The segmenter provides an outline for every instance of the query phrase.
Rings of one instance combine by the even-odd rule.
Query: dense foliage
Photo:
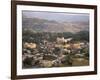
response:
[[[33,42],[37,43],[42,41],[40,40],[45,40],[45,39],[49,41],[55,41],[57,37],[62,37],[67,38],[72,37],[74,41],[88,41],[89,43],[89,32],[87,31],[82,31],[78,32],[75,34],[74,34],[70,32],[54,33],[46,32],[39,32],[41,33],[37,32],[33,32],[35,31],[30,29],[28,30],[23,30],[23,35],[22,33],[23,37],[23,42]]]

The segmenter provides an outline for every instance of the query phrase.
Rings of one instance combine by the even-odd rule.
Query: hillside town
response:
[[[87,41],[73,41],[73,38],[69,37],[70,38],[61,37],[57,37],[55,41],[52,41],[52,42],[45,39],[41,40],[41,42],[37,44],[38,43],[32,42],[23,42],[22,54],[23,68],[43,68],[58,67],[64,67],[79,66],[88,66],[89,64],[89,42]]]

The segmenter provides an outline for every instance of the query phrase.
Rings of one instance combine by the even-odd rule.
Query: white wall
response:
[[[10,33],[11,35],[11,18],[10,20],[11,16],[10,5],[10,0],[0,0],[0,80],[10,80],[10,68],[11,62],[10,64],[11,60],[10,62],[11,56],[11,52],[10,47],[11,47],[10,43],[11,45],[10,39],[11,41],[10,37],[11,39]],[[94,75],[82,76],[65,77],[51,78],[34,79],[29,79],[32,80],[100,80],[100,63],[99,65],[100,57],[99,59],[100,53],[99,55],[100,51],[100,50],[98,50],[98,68],[99,66],[98,71],[98,75]],[[98,5],[98,14],[100,14],[100,0],[33,0],[36,1],[40,1],[53,2],[66,3],[81,4],[91,4]],[[99,35],[100,31],[99,32],[100,28],[99,25],[100,27],[99,21],[100,23],[100,15],[98,15],[98,33]],[[98,42],[99,40],[98,45],[99,43],[98,48],[99,49],[100,45],[100,36],[98,35]]]

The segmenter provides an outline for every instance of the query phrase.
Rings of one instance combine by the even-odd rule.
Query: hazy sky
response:
[[[61,22],[60,21],[62,22],[67,21],[71,22],[69,21],[83,21],[88,22],[89,20],[89,14],[75,13],[67,13],[63,12],[65,13],[61,12],[48,12],[40,11],[42,12],[38,11],[22,11],[22,13],[23,17],[32,18],[38,18],[42,19],[53,20]]]

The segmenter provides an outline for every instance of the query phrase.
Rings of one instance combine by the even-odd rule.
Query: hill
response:
[[[69,32],[74,33],[82,31],[88,31],[89,30],[89,26],[88,22],[84,22],[86,21],[82,22],[81,21],[79,22],[80,21],[76,22],[67,22],[69,21],[64,22],[60,22],[43,19],[37,18],[23,18],[22,23],[23,29],[30,29],[36,32],[54,32],[58,33],[63,32]]]

